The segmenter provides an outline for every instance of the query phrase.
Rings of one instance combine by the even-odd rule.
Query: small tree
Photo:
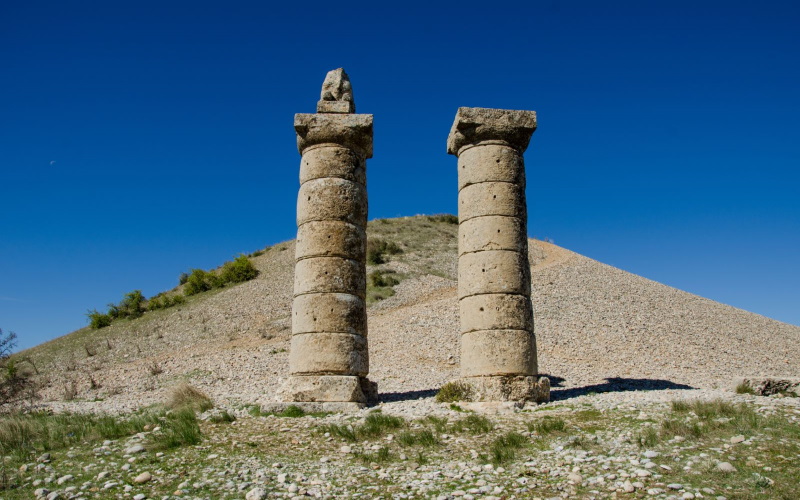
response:
[[[0,407],[4,407],[18,402],[24,399],[27,390],[32,384],[28,377],[19,368],[15,360],[10,358],[11,353],[16,345],[17,334],[13,332],[4,333],[0,328],[0,379]]]
[[[120,316],[133,319],[142,316],[144,309],[146,300],[141,291],[142,290],[134,290],[134,291],[127,293],[119,304]]]

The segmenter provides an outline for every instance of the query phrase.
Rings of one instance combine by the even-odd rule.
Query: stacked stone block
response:
[[[458,288],[461,340],[461,380],[472,387],[474,401],[545,401],[549,399],[549,381],[545,378],[539,379],[530,290],[531,283],[527,239],[527,209],[525,195],[525,172],[523,154],[536,127],[535,112],[477,108],[459,108],[448,141],[448,153],[458,156],[459,257],[458,266]]]
[[[284,401],[307,402],[345,402],[366,403],[375,396],[376,386],[366,379],[369,369],[366,308],[366,228],[368,208],[366,186],[366,160],[372,156],[373,115],[356,114],[349,80],[342,69],[327,74],[317,114],[296,114],[294,123],[301,160],[300,183],[297,205],[297,236],[290,358],[290,376],[281,392]]]

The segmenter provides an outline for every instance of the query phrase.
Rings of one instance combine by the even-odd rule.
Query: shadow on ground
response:
[[[668,380],[654,379],[619,378],[607,378],[605,383],[581,387],[563,388],[564,378],[548,374],[539,374],[549,378],[551,387],[551,401],[560,401],[592,393],[639,391],[648,391],[674,389],[687,390],[695,388],[689,385],[676,383]],[[427,389],[411,391],[379,393],[379,402],[394,402],[425,399],[434,397],[439,389]]]
[[[685,390],[694,389],[694,387],[684,384],[676,383],[668,380],[654,379],[620,378],[613,377],[607,378],[605,383],[592,385],[581,387],[565,388],[559,389],[564,381],[561,377],[542,374],[551,380],[551,401],[560,401],[592,393],[665,390],[670,389],[676,389]]]
[[[380,402],[394,402],[412,400],[416,400],[434,397],[438,391],[438,389],[428,389],[424,390],[420,390],[400,392],[379,393],[378,398]]]

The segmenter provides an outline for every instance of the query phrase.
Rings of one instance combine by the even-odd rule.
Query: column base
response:
[[[550,398],[550,383],[548,377],[526,376],[488,376],[484,377],[463,377],[458,381],[469,385],[472,389],[471,402],[485,402],[508,401],[523,402],[530,401],[539,403],[548,402]]]
[[[377,384],[363,377],[340,375],[295,375],[288,378],[278,393],[278,400],[285,402],[349,402],[367,404],[377,401]]]

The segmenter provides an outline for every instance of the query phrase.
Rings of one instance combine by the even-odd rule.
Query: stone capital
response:
[[[447,153],[457,156],[464,147],[481,144],[497,144],[506,145],[515,149],[521,154],[527,149],[532,134],[537,126],[536,113],[532,111],[460,107],[458,111],[447,141]]]
[[[371,158],[373,150],[373,115],[367,114],[295,114],[294,125],[297,135],[297,145],[301,156],[308,147],[321,144],[334,144],[346,147],[355,151],[365,158]]]

